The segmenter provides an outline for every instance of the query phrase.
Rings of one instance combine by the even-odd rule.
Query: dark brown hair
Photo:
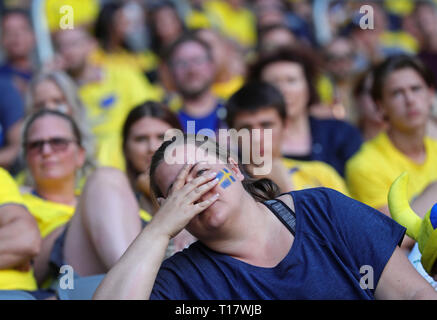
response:
[[[126,145],[132,126],[138,121],[146,117],[158,119],[170,125],[172,128],[182,130],[182,127],[176,115],[168,109],[168,107],[162,103],[153,101],[147,101],[133,108],[128,115],[124,123],[122,130],[122,146],[126,163],[127,170],[134,174],[134,175],[138,174],[135,169],[127,158],[125,150]]]
[[[266,67],[274,63],[283,62],[288,62],[297,64],[302,67],[309,94],[307,107],[320,102],[319,96],[317,92],[316,85],[318,73],[318,61],[314,55],[308,50],[304,48],[288,47],[281,47],[276,50],[267,52],[260,55],[257,59],[249,68],[247,80],[249,81],[256,80],[262,80],[262,74]]]
[[[261,202],[269,200],[279,196],[280,190],[278,186],[271,180],[266,178],[258,179],[254,179],[247,174],[241,165],[238,166],[245,178],[242,182],[244,188],[257,202]],[[158,166],[163,161],[166,150],[169,147],[178,140],[174,138],[173,140],[165,141],[155,153],[152,158],[150,170],[150,184],[153,196],[156,198],[160,197],[164,197],[156,182],[155,173]],[[195,139],[189,139],[189,135],[185,134],[183,136],[185,146],[189,140],[193,141],[196,147],[201,147],[206,144],[215,146],[217,159],[222,159],[226,163],[231,154],[228,150],[223,150],[215,140],[209,137],[204,137],[203,141],[199,140],[199,135],[197,135]]]
[[[406,69],[412,69],[418,73],[419,75],[425,82],[429,88],[435,87],[434,77],[432,73],[422,62],[419,58],[404,54],[393,56],[388,58],[375,67],[373,71],[373,83],[371,91],[372,98],[376,101],[380,101],[383,96],[383,91],[386,79],[392,73],[399,70]]]
[[[254,113],[261,110],[270,109],[276,110],[282,121],[285,121],[287,114],[285,102],[281,93],[275,86],[266,82],[256,81],[252,81],[247,83],[231,96],[226,104],[226,122],[230,128],[234,128],[234,121],[238,114],[245,112],[250,112]]]

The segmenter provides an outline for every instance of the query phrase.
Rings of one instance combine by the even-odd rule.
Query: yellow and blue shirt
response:
[[[288,171],[293,184],[296,190],[300,190],[319,187],[324,187],[333,189],[349,196],[349,193],[346,184],[342,177],[338,174],[336,170],[326,163],[319,161],[300,161],[292,159],[284,158],[281,161]]]
[[[101,81],[90,83],[83,85],[79,88],[79,94],[87,109],[87,113],[93,133],[96,137],[97,143],[97,160],[100,165],[115,167],[124,171],[124,162],[122,150],[121,129],[128,114],[135,106],[148,100],[160,100],[163,92],[150,84],[145,77],[135,70],[124,65],[108,64],[106,65],[101,65],[103,75]]]

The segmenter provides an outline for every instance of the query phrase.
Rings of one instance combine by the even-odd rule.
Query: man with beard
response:
[[[190,34],[186,34],[174,42],[168,50],[166,57],[168,67],[177,92],[181,97],[183,104],[182,108],[178,112],[178,116],[185,132],[196,134],[203,129],[208,129],[215,132],[219,129],[225,127],[224,121],[226,113],[223,102],[214,95],[212,91],[212,85],[214,80],[215,72],[211,49],[208,44],[196,37]],[[195,127],[190,126],[190,121],[194,121]],[[203,134],[208,133],[203,130]]]

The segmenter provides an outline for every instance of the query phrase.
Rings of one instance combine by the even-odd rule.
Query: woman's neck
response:
[[[289,250],[291,246],[282,246],[278,246],[278,241],[285,243],[284,241],[291,240],[291,235],[286,228],[267,207],[260,203],[255,201],[248,193],[242,200],[238,212],[234,212],[232,221],[228,221],[226,232],[222,233],[222,237],[213,241],[203,241],[210,249],[227,255],[250,264],[265,267],[272,267],[281,261]]]
[[[59,183],[60,182],[52,183],[43,183],[37,184],[35,190],[39,196],[46,200],[71,206],[76,206],[77,200],[75,194],[75,184],[74,180],[72,181],[66,181]]]
[[[292,132],[296,134],[308,134],[310,131],[310,125],[308,116],[306,114],[302,114],[294,117],[287,117],[286,122],[286,129],[288,132]]]
[[[309,119],[306,115],[303,115],[298,117],[288,117],[286,121],[285,128],[284,137],[282,145],[282,153],[286,155],[290,154],[299,155],[305,155],[311,153],[311,146],[312,142],[311,129]]]

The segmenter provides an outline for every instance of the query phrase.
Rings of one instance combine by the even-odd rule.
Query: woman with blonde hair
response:
[[[84,168],[87,170],[95,167],[95,142],[87,116],[86,108],[79,97],[77,87],[73,80],[64,72],[60,71],[49,71],[43,70],[35,75],[29,85],[26,97],[26,114],[29,115],[34,112],[43,109],[55,110],[66,114],[72,117],[77,125],[83,136],[83,146],[87,154],[86,161]]]

